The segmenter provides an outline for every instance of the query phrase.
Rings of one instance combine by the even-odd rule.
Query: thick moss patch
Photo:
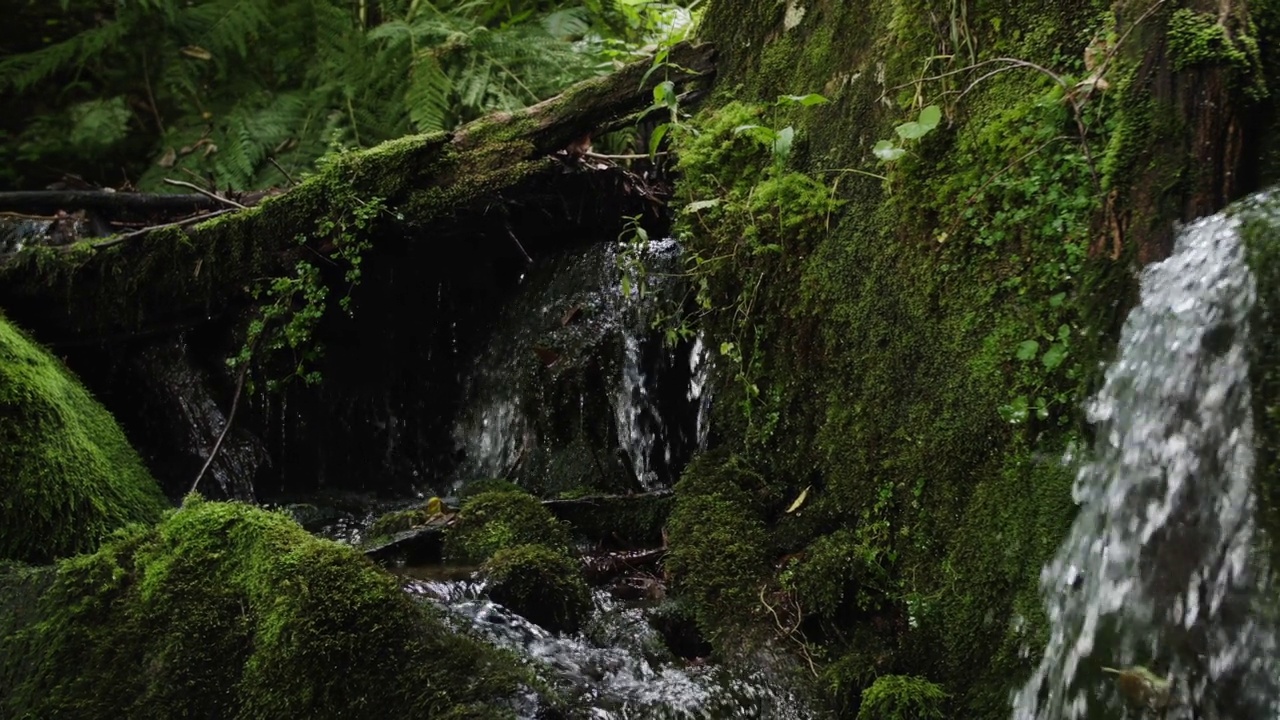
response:
[[[447,529],[444,552],[447,558],[459,562],[482,562],[501,549],[528,544],[541,544],[554,550],[568,553],[570,546],[570,538],[567,530],[542,504],[538,499],[524,492],[492,491],[480,493],[464,503],[453,525]]]
[[[349,548],[312,537],[285,516],[237,504],[212,503],[193,498],[161,524],[151,528],[135,526],[114,536],[98,552],[62,562],[52,587],[40,598],[38,621],[2,640],[0,655],[7,659],[0,689],[0,715],[8,717],[228,718],[505,717],[500,705],[515,692],[519,675],[511,661],[477,642],[450,631],[433,612],[401,592],[395,581]]]
[[[0,316],[0,558],[39,562],[92,550],[112,531],[130,523],[157,521],[167,504],[158,486],[109,413],[80,384],[61,363]]]
[[[592,611],[591,593],[582,576],[580,566],[566,554],[540,545],[521,545],[500,550],[482,566],[482,572],[489,584],[489,593],[491,598],[548,629],[567,632],[576,632]]]

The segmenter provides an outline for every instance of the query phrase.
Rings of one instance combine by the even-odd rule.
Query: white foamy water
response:
[[[1106,668],[1141,666],[1170,681],[1167,703],[1160,701],[1164,720],[1274,718],[1275,637],[1255,606],[1268,573],[1255,545],[1253,478],[1254,458],[1247,353],[1248,317],[1255,300],[1254,280],[1244,261],[1237,219],[1216,214],[1182,230],[1171,258],[1146,268],[1141,277],[1141,301],[1124,324],[1116,360],[1107,368],[1105,384],[1086,409],[1097,433],[1092,450],[1079,469],[1072,493],[1080,509],[1066,540],[1040,577],[1051,632],[1044,653],[1030,680],[1013,697],[1013,720],[1076,720],[1120,717],[1125,700]]]

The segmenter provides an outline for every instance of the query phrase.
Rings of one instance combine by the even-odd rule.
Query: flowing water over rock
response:
[[[801,699],[787,687],[785,679],[760,667],[697,666],[683,667],[673,659],[645,617],[646,608],[621,605],[603,592],[596,593],[597,617],[583,635],[570,636],[556,635],[486,599],[480,583],[456,580],[408,580],[405,585],[408,592],[444,606],[455,619],[495,644],[526,656],[570,705],[569,717],[598,720],[806,720],[814,716]],[[517,710],[521,720],[534,720],[540,711],[535,699]]]
[[[1120,717],[1126,694],[1163,718],[1236,719],[1275,717],[1276,639],[1256,604],[1269,576],[1260,552],[1255,551],[1253,434],[1246,350],[1247,318],[1255,298],[1254,280],[1245,264],[1236,220],[1224,214],[1204,219],[1182,230],[1171,258],[1148,267],[1141,277],[1141,304],[1132,311],[1122,331],[1118,355],[1107,371],[1105,385],[1086,408],[1097,433],[1092,453],[1079,468],[1073,492],[1080,510],[1068,537],[1040,577],[1051,629],[1048,644],[1033,676],[1014,698],[1014,720],[1076,720]],[[1147,668],[1118,676],[1107,669]]]
[[[516,294],[506,304],[464,381],[465,398],[454,433],[460,457],[454,488],[478,478],[505,477],[521,480],[536,477],[552,486],[530,488],[547,494],[568,489],[559,478],[590,478],[597,489],[617,491],[647,490],[670,485],[689,455],[705,440],[710,396],[707,378],[709,359],[700,340],[668,347],[652,325],[656,304],[680,299],[679,246],[672,240],[650,242],[645,252],[655,290],[641,297],[634,287],[623,293],[615,244],[598,243],[537,262],[527,271]]]

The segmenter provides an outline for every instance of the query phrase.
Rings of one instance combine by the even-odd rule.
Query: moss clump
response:
[[[540,544],[557,551],[568,553],[570,546],[569,534],[562,524],[535,498],[526,493],[497,491],[478,494],[463,504],[454,524],[446,530],[445,555],[450,560],[461,562],[483,562],[502,549],[527,544]]]
[[[813,541],[808,547],[803,558],[782,575],[783,584],[795,592],[797,600],[806,613],[825,620],[837,620],[847,611],[868,611],[877,609],[892,589],[892,578],[883,565],[886,561],[876,548],[860,540],[853,530],[843,529]]]
[[[502,478],[488,478],[466,482],[457,493],[458,501],[465,501],[477,495],[488,492],[508,492],[529,494],[527,490],[515,483]]]
[[[69,371],[0,315],[0,558],[39,562],[92,550],[112,531],[129,523],[158,521],[168,502],[110,414],[94,400]]]
[[[502,717],[495,705],[515,692],[520,676],[512,661],[471,639],[455,634],[429,609],[402,592],[394,580],[347,547],[310,536],[286,517],[240,504],[212,503],[194,497],[155,528],[134,526],[112,537],[98,552],[62,562],[54,583],[39,601],[39,621],[0,641],[0,653],[11,665],[0,699],[0,715],[7,717],[230,718],[297,717]]]
[[[757,592],[762,578],[766,576],[769,541],[764,525],[750,495],[735,483],[714,481],[740,475],[729,469],[737,460],[721,461],[715,455],[701,457],[692,463],[676,487],[676,504],[668,524],[669,552],[665,566],[677,591],[691,601],[694,614],[703,633],[714,641],[739,628],[758,611]]]
[[[489,595],[494,601],[504,605],[530,620],[550,630],[562,632],[576,632],[590,615],[592,608],[591,594],[582,576],[580,567],[574,560],[562,552],[541,545],[529,544],[505,548],[498,551],[482,566],[482,573],[489,584]]]
[[[1272,196],[1246,203],[1239,210],[1242,236],[1246,245],[1247,261],[1257,281],[1257,300],[1250,317],[1249,354],[1254,423],[1256,435],[1257,460],[1255,485],[1260,499],[1262,522],[1273,534],[1280,531],[1280,445],[1280,232],[1280,200]],[[1273,558],[1280,559],[1280,543],[1270,543]]]
[[[424,525],[433,515],[423,506],[389,512],[377,518],[366,533],[368,538],[377,538],[389,536]]]
[[[1174,11],[1169,20],[1168,31],[1169,50],[1176,70],[1180,71],[1196,65],[1219,64],[1247,67],[1256,60],[1257,50],[1256,43],[1246,36],[1234,39],[1228,28],[1213,13],[1201,13],[1184,7]]]
[[[857,716],[858,720],[943,720],[945,716],[942,709],[947,695],[939,686],[923,678],[897,675],[888,675],[877,678],[862,694],[862,704]]]

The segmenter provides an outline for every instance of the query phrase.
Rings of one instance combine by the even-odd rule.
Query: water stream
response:
[[[1200,220],[1181,231],[1171,258],[1145,268],[1141,278],[1141,301],[1124,324],[1117,357],[1107,369],[1104,385],[1086,408],[1096,432],[1093,449],[1079,467],[1072,494],[1080,509],[1067,538],[1040,577],[1050,628],[1047,646],[1030,680],[1013,697],[1013,720],[1076,720],[1129,717],[1126,705],[1146,705],[1144,712],[1166,719],[1218,719],[1275,718],[1276,636],[1257,606],[1269,572],[1256,547],[1253,437],[1247,355],[1248,316],[1255,299],[1254,280],[1245,263],[1237,219],[1222,214]]]
[[[652,608],[618,601],[601,591],[595,593],[596,615],[583,634],[567,635],[554,634],[486,599],[483,584],[465,579],[409,579],[405,583],[406,590],[426,601],[440,604],[459,625],[500,647],[511,649],[534,664],[536,671],[570,704],[570,717],[602,720],[806,720],[814,716],[803,701],[789,687],[785,676],[767,669],[767,661],[755,666],[698,665],[680,662],[664,647],[662,638],[645,617]],[[532,696],[516,710],[521,720],[534,720],[542,710]]]

